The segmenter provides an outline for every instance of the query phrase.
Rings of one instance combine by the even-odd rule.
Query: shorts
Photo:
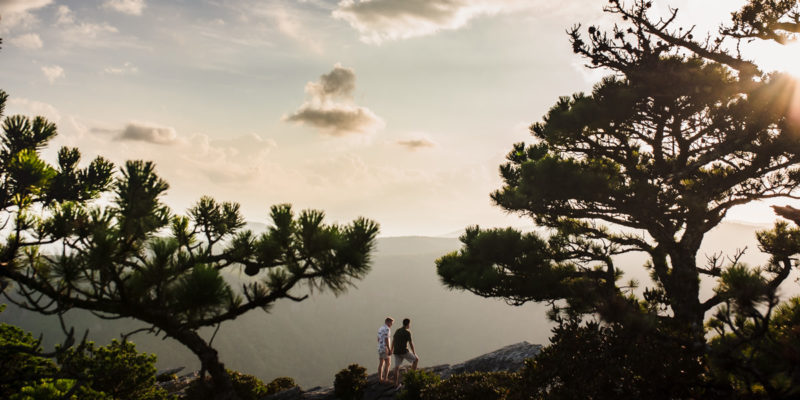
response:
[[[378,352],[378,356],[379,360],[389,359],[390,357],[387,353],[386,349],[380,349]]]
[[[410,352],[405,352],[407,353],[399,354],[394,354],[394,362],[396,367],[400,366],[404,360],[410,362],[408,363],[412,363],[419,360],[417,356]]]

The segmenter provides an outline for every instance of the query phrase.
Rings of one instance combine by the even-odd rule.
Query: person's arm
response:
[[[385,346],[387,350],[387,355],[391,355],[393,351],[392,347],[390,345],[389,336],[387,332],[387,335],[385,339]]]
[[[416,356],[415,350],[412,338],[410,332],[409,334],[409,344],[412,354],[414,354]]]

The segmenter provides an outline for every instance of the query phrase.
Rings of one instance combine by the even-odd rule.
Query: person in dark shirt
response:
[[[399,367],[403,361],[407,361],[411,363],[411,369],[416,370],[419,361],[419,357],[416,354],[410,329],[410,319],[406,318],[403,321],[403,326],[395,331],[392,342],[392,347],[391,352],[394,356],[394,365],[395,387],[399,387]],[[408,350],[408,346],[410,346],[411,351]]]

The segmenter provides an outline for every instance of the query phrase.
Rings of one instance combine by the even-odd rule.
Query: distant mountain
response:
[[[358,286],[338,298],[328,293],[316,294],[302,303],[279,302],[268,313],[253,311],[236,320],[223,324],[214,342],[226,367],[256,375],[265,380],[281,376],[292,376],[304,387],[331,385],[336,372],[355,361],[371,370],[377,368],[377,330],[387,315],[399,320],[405,317],[411,318],[415,344],[424,366],[448,363],[473,357],[512,343],[524,341],[543,344],[549,336],[550,323],[546,321],[543,306],[510,307],[501,301],[480,298],[469,293],[451,292],[442,287],[435,272],[434,259],[460,247],[456,239],[416,237],[379,238],[372,270]],[[184,366],[196,370],[200,365],[190,352],[171,339],[162,340],[147,334],[138,334],[132,338],[140,351],[154,352],[159,356],[158,367],[162,369]],[[90,328],[90,337],[101,344],[119,336],[119,332],[144,326],[132,320],[108,321],[100,320],[86,312],[76,310],[68,313],[67,322],[79,329]],[[53,344],[62,338],[57,320],[10,307],[0,315],[0,321],[11,323],[35,332],[45,332],[46,341]],[[202,330],[204,337],[211,337],[213,329]],[[230,279],[248,279],[244,275]]]
[[[364,365],[371,372],[377,368],[376,333],[386,315],[399,319],[411,317],[415,343],[424,367],[467,359],[510,344],[523,341],[546,344],[552,327],[545,317],[546,306],[533,304],[513,308],[498,300],[480,298],[469,293],[449,291],[442,287],[434,266],[435,258],[460,248],[457,238],[393,237],[378,239],[372,270],[358,286],[338,298],[327,293],[315,294],[303,303],[279,302],[267,313],[255,311],[222,325],[214,343],[227,367],[255,375],[265,380],[281,376],[292,376],[304,387],[331,385],[336,372],[354,362]],[[749,248],[742,260],[754,266],[767,260],[757,249],[754,232],[770,226],[724,223],[707,236],[698,259],[704,263],[705,255],[722,250],[731,255],[738,248]],[[159,357],[158,367],[164,369],[182,366],[192,369],[200,367],[193,355],[171,339],[162,340],[147,334],[133,336],[139,350],[157,353]],[[79,329],[90,328],[90,337],[101,343],[106,343],[123,331],[143,327],[139,322],[129,320],[111,321],[100,320],[85,312],[73,311],[68,316],[68,323]],[[46,341],[52,344],[61,339],[57,320],[9,307],[0,317],[0,321],[11,323],[35,332],[44,332]],[[634,254],[621,257],[616,262],[629,272],[624,279],[635,278],[645,285],[649,280],[648,273],[641,268],[646,257]],[[791,276],[785,294],[798,294],[797,285]],[[230,280],[249,279],[243,275],[233,274]],[[207,328],[201,333],[207,338],[214,332]],[[262,231],[267,227],[251,225],[253,231]],[[711,295],[710,285],[704,285],[705,296]]]

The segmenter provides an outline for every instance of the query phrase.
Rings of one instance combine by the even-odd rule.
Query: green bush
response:
[[[421,395],[421,400],[507,400],[511,388],[518,382],[519,378],[517,374],[506,372],[474,372],[454,375],[447,379],[435,385],[423,389]]]
[[[254,376],[231,370],[226,370],[232,382],[233,387],[236,394],[240,400],[256,400],[274,393],[269,385],[265,385],[260,379]],[[212,400],[212,389],[210,376],[203,379],[196,379],[190,383],[185,392],[183,400]],[[291,378],[278,378],[281,379],[287,379],[291,380]]]
[[[42,349],[30,333],[17,327],[6,324],[0,324],[0,398],[7,399],[12,398],[20,400],[31,399],[98,399],[111,398],[121,400],[157,400],[174,398],[155,385],[155,356],[136,352],[134,343],[114,341],[107,346],[97,347],[92,342],[73,348],[59,349],[55,363],[51,359],[40,356]]]
[[[78,381],[70,379],[41,379],[36,382],[34,382],[21,388],[19,392],[10,396],[8,400],[114,400],[112,397],[104,393],[93,390],[85,385],[74,388]],[[68,398],[66,394],[70,394]]]
[[[274,394],[298,386],[292,378],[288,377],[278,377],[271,381],[267,386],[267,395]]]
[[[105,393],[114,399],[123,400],[160,399],[172,398],[164,390],[156,386],[156,355],[137,352],[133,342],[113,340],[108,346],[95,347],[93,341],[81,348],[69,348],[58,353],[57,360],[63,372],[86,380],[87,385],[96,391]]]
[[[19,393],[24,386],[37,385],[40,377],[54,374],[57,370],[56,364],[49,359],[37,356],[42,350],[31,334],[17,327],[3,323],[0,326],[0,398],[9,398],[12,394]]]
[[[239,398],[242,400],[256,400],[268,394],[268,387],[260,379],[254,376],[231,370],[227,370],[233,384],[234,390]]]
[[[361,400],[363,397],[363,393],[367,383],[367,376],[365,368],[357,364],[351,364],[346,368],[341,370],[335,375],[334,386],[334,392],[336,397],[341,400]]]
[[[420,400],[422,390],[427,387],[432,386],[440,382],[441,378],[435,373],[418,369],[416,370],[409,370],[403,374],[403,388],[398,395],[397,398],[401,400]]]

